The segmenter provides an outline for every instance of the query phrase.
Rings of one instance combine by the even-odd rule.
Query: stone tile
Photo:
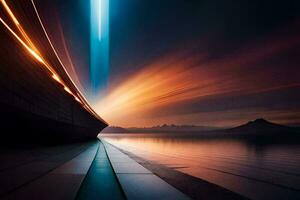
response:
[[[89,171],[84,180],[78,193],[77,198],[79,200],[108,199],[111,200],[123,200],[125,199],[117,179],[111,166],[102,143],[99,144],[99,149]]]
[[[128,157],[124,157],[120,158],[116,157],[118,158],[114,157],[109,157],[110,161],[113,163],[129,163],[136,162],[134,160]]]
[[[112,163],[112,165],[114,169],[115,173],[140,173],[145,174],[145,173],[149,174],[153,173],[151,172],[139,164],[135,162],[127,163],[118,162],[116,163]]]
[[[54,169],[52,168],[58,165],[58,163],[43,161],[28,163],[30,164],[14,169],[17,171],[10,170],[8,174],[14,172],[14,177],[10,176],[10,182],[6,181],[6,185],[12,187],[9,189],[15,188],[18,186],[22,186],[11,193],[6,195],[4,199],[43,199],[47,200],[58,199],[74,199],[79,188],[91,164],[98,148],[98,144],[91,144],[90,147],[72,159],[66,162]],[[8,191],[9,187],[5,189]],[[33,179],[32,177],[37,177]]]
[[[86,174],[90,166],[93,161],[96,154],[98,145],[94,145],[87,150],[76,157],[70,161],[61,166],[53,171],[52,173],[57,174]]]
[[[137,200],[141,199],[146,200],[160,199],[165,200],[185,200],[189,199],[186,195],[182,193],[151,172],[119,150],[103,140],[109,158],[119,181],[128,200]]]
[[[127,198],[130,200],[137,200],[139,199],[148,200],[158,199],[163,200],[185,200],[189,199],[188,197],[170,185],[165,182],[161,179],[153,174],[117,174],[117,176],[122,186]]]
[[[9,200],[20,199],[41,200],[39,199],[48,200],[63,200],[74,199],[82,181],[85,175],[74,175],[68,174],[70,175],[58,174],[49,174],[44,177],[37,180],[25,186],[9,195],[3,198]]]

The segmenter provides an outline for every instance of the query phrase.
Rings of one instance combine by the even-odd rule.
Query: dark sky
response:
[[[112,124],[126,126],[148,126],[166,123],[210,125],[217,126],[233,126],[260,117],[280,123],[289,124],[300,124],[300,55],[300,1],[296,0],[143,0],[110,0],[110,54],[111,62],[109,87],[105,96],[94,102],[95,108],[105,120]],[[40,0],[40,8],[47,14],[45,20],[53,24],[53,13],[57,13],[68,49],[74,63],[76,72],[84,87],[88,92],[89,84],[89,10],[87,0],[55,0],[56,6],[46,6],[45,0]],[[57,27],[53,26],[52,35],[56,34]],[[57,46],[61,43],[58,39]]]
[[[166,52],[171,49],[203,38],[207,38],[206,44],[202,47],[212,56],[221,56],[228,54],[247,43],[260,38],[267,37],[271,33],[291,24],[297,20],[300,14],[300,2],[296,0],[279,1],[277,0],[162,0],[111,0],[111,42],[112,76],[116,75],[120,75],[119,71],[126,71],[130,72],[135,70],[142,64]]]

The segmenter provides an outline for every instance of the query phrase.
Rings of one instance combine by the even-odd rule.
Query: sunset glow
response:
[[[166,200],[219,199],[225,200],[240,199],[265,200],[300,199],[300,40],[300,1],[262,0],[241,1],[211,0],[164,0],[158,1],[130,0],[0,0],[0,107],[2,132],[0,143],[0,197],[6,199],[68,199],[85,200],[104,199],[111,200],[162,199]]]
[[[281,52],[287,51],[300,43],[297,35],[290,35],[283,38],[276,36],[272,38],[263,45],[255,45],[241,51],[233,56],[230,55],[219,59],[212,60],[204,53],[193,53],[187,50],[183,51],[172,52],[146,65],[140,70],[122,81],[117,85],[112,84],[110,90],[105,98],[101,100],[94,106],[100,115],[107,119],[109,123],[125,126],[134,126],[135,123],[145,126],[168,123],[197,123],[197,121],[205,125],[232,126],[262,115],[266,117],[276,118],[281,113],[292,115],[295,110],[290,110],[286,109],[276,110],[278,114],[273,116],[268,114],[269,112],[274,113],[273,109],[267,110],[254,107],[233,109],[229,112],[225,110],[221,111],[210,109],[197,110],[189,111],[190,107],[189,104],[195,106],[195,102],[220,100],[234,97],[266,94],[290,88],[299,88],[300,84],[299,80],[293,79],[286,81],[277,80],[271,76],[265,77],[266,73],[275,73],[269,70],[256,70],[255,73],[251,73],[252,69],[251,64],[260,62],[265,59],[269,59]]]

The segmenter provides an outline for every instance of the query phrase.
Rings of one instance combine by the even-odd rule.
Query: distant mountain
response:
[[[128,133],[130,132],[126,129],[121,127],[115,126],[110,126],[108,127],[107,127],[100,132],[103,133]]]
[[[248,123],[232,128],[226,129],[222,129],[213,127],[205,126],[183,125],[169,125],[165,124],[160,126],[147,127],[141,128],[133,127],[129,128],[125,128],[114,126],[105,128],[101,133],[186,133],[187,135],[192,134],[194,137],[196,132],[198,137],[203,137],[214,138],[225,137],[242,138],[246,139],[267,141],[272,140],[282,140],[289,139],[300,138],[300,127],[291,127],[273,123],[261,118],[260,118],[253,121],[249,121]]]
[[[262,118],[260,118],[253,121],[251,121],[247,123],[234,128],[224,130],[223,132],[224,132],[228,135],[232,136],[247,137],[275,137],[300,136],[300,128],[296,127],[291,127],[278,124],[270,122]]]
[[[101,132],[104,133],[167,133],[186,132],[190,132],[188,133],[195,132],[199,132],[206,131],[217,130],[217,128],[213,127],[204,126],[184,125],[173,125],[175,124],[169,125],[165,124],[163,125],[156,126],[150,127],[141,127],[143,128],[136,127],[124,128],[116,126],[111,126],[106,128]]]
[[[206,131],[215,130],[218,128],[205,126],[186,125],[178,125],[170,124],[172,125],[163,124],[165,125],[149,127],[141,128],[132,127],[127,129],[128,130],[135,133],[139,132],[148,133],[146,132],[157,133],[166,133],[171,132],[169,133],[184,132],[199,132]]]

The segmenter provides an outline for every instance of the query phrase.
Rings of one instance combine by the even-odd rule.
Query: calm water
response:
[[[300,199],[300,144],[283,144],[257,145],[234,139],[203,139],[193,136],[185,136],[181,134],[172,135],[168,134],[106,134],[101,137],[110,143],[120,148],[133,153],[138,156],[173,168],[179,171],[211,182],[241,194],[252,199]]]

